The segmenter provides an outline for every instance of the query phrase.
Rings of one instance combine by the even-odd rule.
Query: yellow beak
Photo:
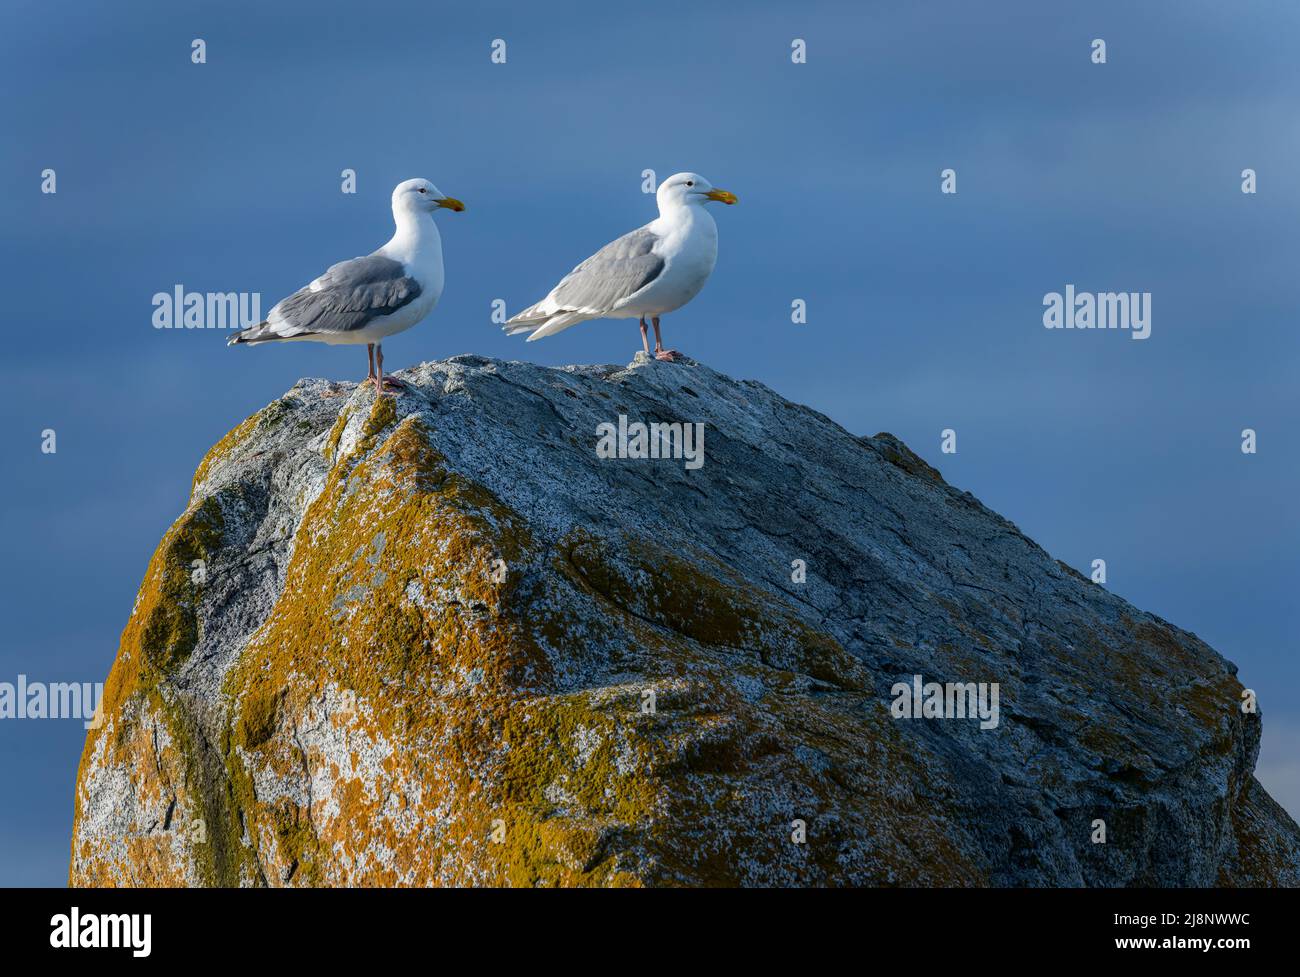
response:
[[[465,205],[459,200],[453,197],[448,196],[436,201],[439,207],[453,210],[455,212],[460,212],[465,210]]]
[[[715,188],[705,195],[707,199],[722,202],[728,205],[732,205],[738,202],[738,198],[734,194],[729,191]]]

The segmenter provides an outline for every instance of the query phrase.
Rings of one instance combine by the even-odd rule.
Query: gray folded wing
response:
[[[622,302],[655,280],[664,270],[664,260],[652,250],[658,238],[644,227],[618,238],[581,263],[557,285],[552,294],[556,306],[561,309],[595,313],[611,312]]]
[[[418,281],[407,275],[401,262],[379,255],[370,255],[334,264],[314,282],[278,303],[268,316],[267,327],[278,338],[291,338],[313,334],[346,333],[362,329],[377,319],[395,312],[416,299],[423,291]]]

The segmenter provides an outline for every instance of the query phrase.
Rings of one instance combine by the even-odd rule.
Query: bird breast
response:
[[[718,242],[716,225],[711,216],[701,208],[684,208],[698,213],[690,214],[666,234],[660,252],[665,261],[664,273],[652,289],[653,295],[646,295],[658,308],[654,311],[663,312],[671,311],[693,298],[701,289],[711,274],[716,263]]]

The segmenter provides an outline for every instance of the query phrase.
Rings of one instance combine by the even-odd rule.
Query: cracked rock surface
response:
[[[1253,779],[1261,717],[1242,711],[1236,668],[1195,636],[1132,606],[1063,565],[887,434],[857,438],[817,412],[693,362],[554,369],[464,355],[401,372],[407,391],[376,402],[372,388],[307,379],[233,430],[203,459],[187,506],[152,556],[105,690],[103,725],[89,732],[77,781],[70,881],[74,885],[1295,885],[1300,879],[1300,829]],[[928,682],[999,683],[999,720],[894,718],[892,686],[916,675]],[[627,422],[704,423],[704,463],[597,456],[597,427]]]

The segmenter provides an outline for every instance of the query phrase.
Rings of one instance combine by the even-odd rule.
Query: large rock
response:
[[[1260,717],[1243,711],[1235,667],[1194,636],[1135,608],[1061,564],[890,436],[854,437],[820,414],[692,363],[559,369],[460,356],[404,373],[412,388],[394,402],[355,385],[305,380],[215,445],[195,474],[191,500],[150,561],[105,692],[105,723],[89,734],[78,779],[70,881],[75,885],[677,885],[681,884],[1126,885],[1295,884],[1300,876],[1300,829],[1253,780]],[[628,420],[705,422],[705,464],[597,457],[597,426]],[[924,681],[1000,683],[1000,720],[894,718],[894,683]],[[806,583],[792,580],[795,560],[806,561]]]

